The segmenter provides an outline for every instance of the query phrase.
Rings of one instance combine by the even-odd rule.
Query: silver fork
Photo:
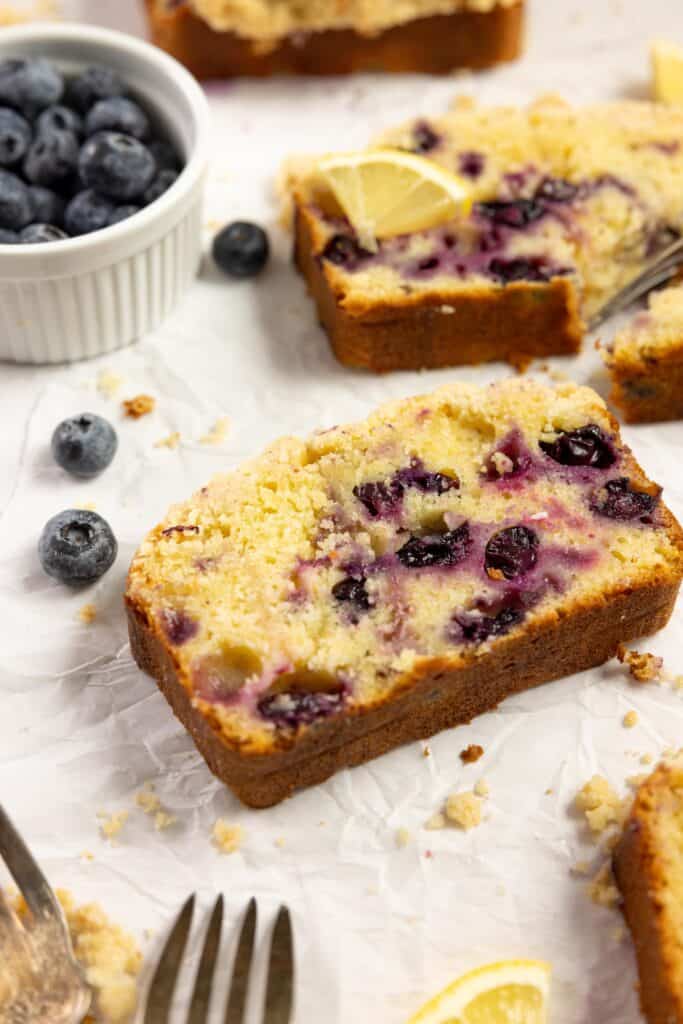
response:
[[[599,309],[588,323],[589,330],[594,330],[609,318],[627,307],[656,287],[674,278],[683,263],[683,237],[659,252],[639,275],[633,279]]]
[[[0,1024],[79,1024],[90,1007],[92,995],[73,953],[68,931],[61,908],[52,890],[21,837],[0,804],[0,854],[26,902],[28,913],[25,919],[20,918],[4,892],[0,888]]]
[[[271,940],[266,992],[262,1020],[263,1024],[290,1024],[294,989],[294,953],[290,912],[281,905]],[[171,930],[150,983],[143,1024],[168,1024],[172,1000],[193,918],[195,899],[194,893],[182,907]],[[223,916],[223,897],[219,896],[213,908],[203,947],[187,1017],[186,1024],[204,1024],[208,1019],[215,968],[219,953]],[[243,1024],[248,993],[257,922],[257,903],[253,898],[249,903],[241,928],[223,1024]]]

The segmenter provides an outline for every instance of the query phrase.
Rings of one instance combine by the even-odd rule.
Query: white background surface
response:
[[[526,101],[540,91],[558,90],[574,101],[647,94],[647,39],[661,34],[683,41],[683,5],[670,0],[531,0],[529,49],[524,62],[486,75],[437,81],[419,78],[247,83],[209,87],[215,122],[215,156],[207,201],[206,224],[247,216],[271,225],[274,253],[268,270],[257,282],[231,283],[207,266],[193,291],[164,329],[136,346],[104,361],[58,369],[0,367],[0,796],[55,883],[69,887],[79,900],[98,899],[113,916],[137,932],[163,929],[189,891],[197,890],[205,907],[218,891],[226,893],[231,939],[248,896],[258,895],[262,911],[258,965],[264,967],[267,934],[278,902],[286,899],[294,912],[298,960],[298,1024],[400,1024],[431,994],[465,969],[505,956],[541,956],[555,968],[552,1024],[629,1024],[638,1020],[631,949],[614,935],[619,918],[591,904],[568,868],[588,854],[570,804],[579,786],[597,770],[622,789],[625,777],[641,770],[636,755],[682,744],[683,697],[665,688],[631,685],[615,663],[510,700],[495,713],[431,740],[429,758],[416,743],[266,812],[247,811],[211,775],[151,681],[135,669],[128,650],[121,601],[126,569],[135,546],[168,505],[284,432],[303,432],[363,415],[381,399],[414,393],[459,376],[483,381],[509,372],[503,366],[373,378],[335,364],[289,259],[289,243],[276,226],[271,182],[281,159],[292,152],[359,146],[376,130],[407,116],[443,110],[456,91],[468,91],[487,101]],[[119,558],[113,570],[87,594],[72,594],[43,576],[35,544],[44,523],[57,510],[92,500],[120,538]],[[114,465],[94,483],[74,483],[51,462],[47,444],[59,419],[86,410],[103,413],[117,426],[121,445]],[[628,429],[625,435],[678,514],[683,514],[682,425]],[[475,832],[426,832],[420,828],[451,790],[470,787],[482,776],[492,786],[485,821]],[[158,399],[156,412],[137,422],[121,420],[119,403],[97,395],[94,378],[105,367],[125,378],[120,398],[148,391]],[[132,2],[86,1],[69,5],[90,20],[131,29],[141,24]],[[161,835],[133,803],[134,792],[150,778],[179,824]],[[642,648],[663,654],[671,671],[682,672],[683,606],[668,629]],[[227,858],[210,845],[210,829],[218,815],[246,828],[244,848]],[[96,811],[132,810],[117,846],[99,838]],[[571,376],[605,388],[589,346],[580,360],[555,362]],[[203,447],[197,440],[221,414],[231,417],[232,433],[220,448]],[[470,742],[482,743],[487,753],[476,766],[462,767],[457,753]],[[184,440],[177,451],[153,448],[153,442],[177,429]],[[96,603],[98,620],[86,626],[76,616],[85,601]],[[637,728],[625,731],[620,719],[631,706],[641,715]],[[408,828],[414,839],[404,850],[395,844],[397,827]],[[78,859],[85,848],[96,855],[90,864]]]

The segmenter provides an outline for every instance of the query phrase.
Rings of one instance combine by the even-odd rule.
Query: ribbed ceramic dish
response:
[[[69,74],[91,64],[107,64],[119,73],[180,151],[186,164],[177,181],[164,195],[127,221],[91,234],[55,243],[27,245],[0,245],[0,360],[33,363],[58,363],[92,357],[119,349],[161,325],[195,277],[201,255],[202,196],[208,157],[209,112],[205,96],[193,77],[177,62],[149,44],[123,34],[85,25],[47,23],[3,29],[0,35],[0,60],[12,56],[45,56]]]

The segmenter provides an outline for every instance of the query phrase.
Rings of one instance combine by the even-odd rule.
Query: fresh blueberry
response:
[[[597,424],[590,424],[571,431],[561,431],[553,442],[540,441],[539,446],[549,457],[561,465],[570,466],[581,466],[604,469],[614,464],[617,456],[614,447]]]
[[[513,579],[526,573],[536,564],[539,539],[536,533],[527,527],[518,525],[501,530],[493,535],[487,543],[485,553],[485,567],[488,574],[494,577],[500,574],[507,579]]]
[[[243,221],[235,221],[223,228],[214,238],[212,248],[213,259],[218,267],[227,275],[238,278],[250,278],[260,273],[268,261],[270,250],[269,240],[265,231],[254,223]]]
[[[542,282],[549,282],[553,277],[563,275],[568,272],[561,268],[555,268],[548,265],[542,258],[536,257],[528,258],[513,258],[509,259],[495,258],[490,261],[488,269],[490,275],[500,283],[505,284],[517,281]]]
[[[42,59],[9,58],[0,62],[0,103],[15,108],[29,118],[33,118],[39,111],[52,104],[59,102],[64,90],[64,83],[62,77],[57,70],[49,61]]]
[[[28,188],[33,206],[33,215],[36,222],[61,225],[63,221],[65,206],[65,200],[55,192],[42,186],[35,185]]]
[[[85,123],[86,133],[89,136],[101,131],[112,131],[124,133],[143,141],[148,137],[150,129],[149,118],[137,103],[125,97],[118,96],[100,100],[88,111]]]
[[[67,97],[70,104],[83,114],[87,113],[94,104],[101,100],[125,95],[126,89],[124,82],[113,70],[102,66],[91,66],[70,80],[67,84]]]
[[[546,178],[540,184],[536,192],[536,198],[544,199],[556,203],[563,203],[570,202],[575,199],[579,191],[577,186],[563,179],[557,178]]]
[[[457,477],[444,473],[427,471],[420,459],[413,458],[409,466],[397,472],[393,478],[405,487],[413,487],[424,493],[433,493],[439,495],[443,494],[453,489],[458,489],[460,485]]]
[[[441,137],[438,135],[427,121],[422,120],[416,123],[413,128],[413,144],[412,148],[414,152],[421,154],[426,154],[436,148],[441,143]]]
[[[117,448],[117,436],[112,426],[104,419],[96,414],[86,413],[79,416],[69,418],[61,422],[56,428],[52,436],[51,449],[55,461],[68,472],[74,476],[84,479],[92,478],[101,472],[111,463]]]
[[[290,691],[273,694],[261,700],[258,706],[262,716],[280,727],[295,728],[301,725],[307,725],[333,714],[342,708],[344,701],[344,693],[322,692]]]
[[[465,151],[459,154],[458,163],[460,173],[471,179],[475,179],[481,176],[483,172],[485,164],[485,158],[482,153],[475,151]]]
[[[0,166],[10,166],[15,164],[23,158],[30,144],[32,135],[31,128],[27,120],[15,111],[6,107],[0,107]]]
[[[322,258],[336,265],[351,271],[355,270],[365,260],[371,256],[369,252],[361,247],[357,241],[349,235],[337,234],[328,241],[322,253]]]
[[[0,244],[19,244],[19,235],[15,232],[0,227]]]
[[[54,225],[47,223],[33,223],[22,230],[20,234],[20,242],[24,244],[37,244],[62,240],[67,239],[69,236],[62,230]]]
[[[373,518],[380,518],[392,515],[401,503],[404,495],[404,485],[395,477],[387,481],[374,481],[355,486],[352,493],[364,506],[368,514]]]
[[[472,540],[468,524],[466,522],[456,529],[439,535],[421,537],[413,536],[397,553],[398,560],[407,568],[423,568],[433,566],[452,566],[461,562],[467,557],[472,545]]]
[[[349,576],[341,580],[332,587],[332,595],[334,599],[340,603],[348,603],[357,611],[362,612],[370,610],[372,606],[372,602],[366,588],[366,580],[363,578],[356,578]]]
[[[180,161],[174,147],[167,141],[160,139],[154,139],[147,144],[148,148],[154,157],[157,171],[168,170],[180,171]]]
[[[29,182],[46,187],[59,185],[74,174],[78,163],[79,155],[78,140],[72,132],[62,131],[39,135],[29,148],[24,164],[24,173]]]
[[[107,221],[107,225],[111,226],[127,219],[140,211],[140,207],[133,204],[125,204],[114,208]]]
[[[592,496],[590,506],[593,511],[609,518],[621,521],[630,521],[638,519],[646,524],[652,521],[652,514],[656,507],[658,500],[658,496],[632,489],[630,481],[627,477],[621,477],[609,481]]]
[[[154,159],[145,145],[140,141],[122,133],[110,132],[100,132],[87,140],[81,150],[79,161],[79,170],[83,183],[89,188],[93,188],[114,199],[122,201],[130,201],[142,195],[153,179],[156,170]]]
[[[88,189],[77,194],[67,205],[64,217],[65,228],[70,235],[77,236],[99,230],[107,226],[116,207],[112,201],[91,189]]]
[[[0,227],[15,231],[20,230],[29,224],[33,219],[33,209],[30,193],[24,182],[16,175],[11,172],[0,169]]]
[[[509,201],[498,201],[484,202],[477,204],[477,211],[487,219],[496,224],[515,229],[523,228],[544,215],[545,209],[541,204],[532,199],[517,199]]]
[[[42,111],[36,121],[36,135],[46,135],[64,131],[71,132],[80,139],[84,133],[84,126],[82,117],[73,109],[62,104],[55,104]]]
[[[143,202],[147,205],[153,202],[166,192],[175,182],[178,177],[178,172],[171,170],[164,170],[159,172],[145,191],[143,195]]]
[[[458,640],[462,639],[474,643],[482,643],[493,637],[503,635],[524,618],[524,610],[513,606],[505,606],[494,615],[480,614],[469,612],[464,612],[454,616],[454,629],[449,630],[452,639]]]
[[[44,528],[39,541],[38,554],[44,571],[61,582],[74,586],[93,582],[101,577],[111,566],[115,560],[118,548],[116,540],[108,523],[96,513],[88,510],[64,510],[50,519]]]

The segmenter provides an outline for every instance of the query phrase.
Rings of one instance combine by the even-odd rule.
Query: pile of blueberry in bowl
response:
[[[118,73],[104,66],[91,66],[70,77],[62,73],[54,63],[42,58],[7,58],[0,61],[0,245],[53,242],[89,233],[121,222],[156,200],[177,180],[182,162],[172,142],[156,132],[153,118],[130,93]]]

